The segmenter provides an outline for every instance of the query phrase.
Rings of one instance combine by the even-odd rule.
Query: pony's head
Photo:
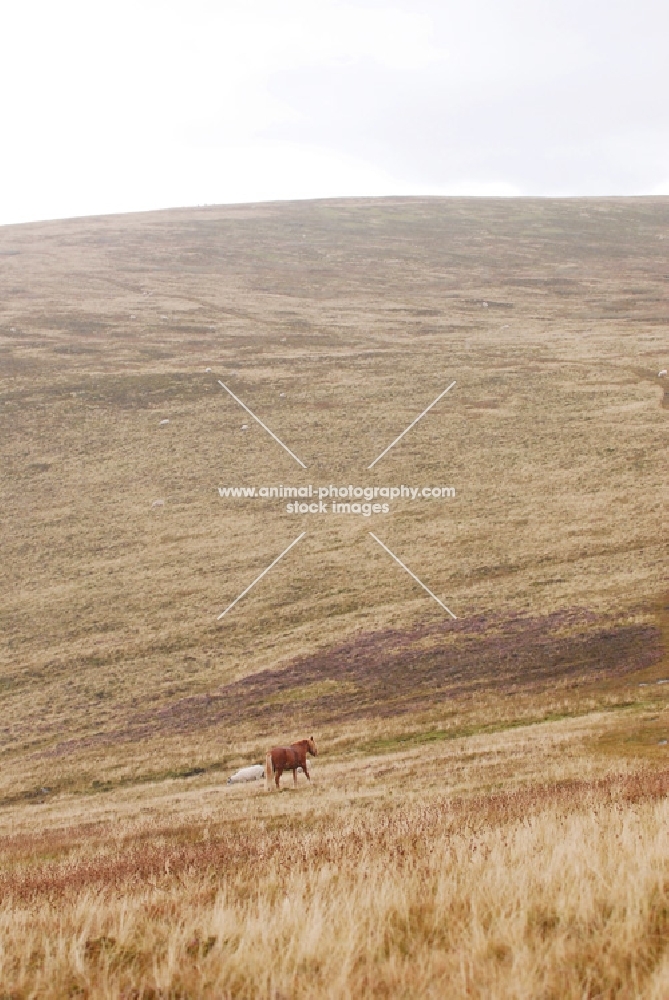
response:
[[[314,756],[318,756],[318,752],[314,738],[313,739],[313,735],[307,742],[307,749],[310,754]]]

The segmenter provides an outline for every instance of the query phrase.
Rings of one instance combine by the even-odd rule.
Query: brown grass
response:
[[[575,201],[380,200],[223,208],[2,228],[0,240],[0,997],[466,997],[663,997],[669,994],[666,823],[669,639],[662,498],[667,407],[659,369],[667,367],[666,233],[668,199]],[[220,500],[217,486],[309,483],[455,485],[454,500],[396,503],[386,517],[319,519],[288,515],[280,502]],[[263,758],[267,745],[313,733],[322,749],[312,785],[274,795],[224,784],[230,770]],[[221,376],[310,467],[305,473],[235,406],[215,382]],[[459,615],[454,623],[368,538],[371,528]],[[308,536],[221,623],[215,617],[302,529]],[[458,386],[369,473],[367,464],[455,377]]]
[[[77,827],[70,807],[68,828],[16,834],[5,849],[12,863],[3,876],[0,915],[0,975],[9,996],[192,997],[329,997],[480,996],[551,998],[664,996],[669,986],[669,968],[663,960],[669,927],[668,771],[546,782],[542,786],[464,798],[450,797],[435,789],[419,794],[381,774],[373,793],[365,782],[342,794],[341,775],[329,768],[316,789],[274,795],[244,788],[213,797],[204,790],[190,792],[177,820],[163,825],[175,800],[148,798],[149,816],[128,815],[107,831],[96,808],[89,824]]]

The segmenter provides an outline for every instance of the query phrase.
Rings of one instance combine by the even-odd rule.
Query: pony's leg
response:
[[[282,769],[278,768],[275,771],[275,780],[276,788],[280,790],[280,783],[279,785],[281,775],[282,773]]]
[[[294,787],[296,788],[298,783],[297,780],[297,768],[294,768],[293,771]]]
[[[307,764],[305,759],[305,762],[303,768],[304,773],[308,780],[310,781],[310,776],[308,770]]]

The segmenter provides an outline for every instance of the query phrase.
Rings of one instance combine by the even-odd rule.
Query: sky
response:
[[[181,206],[305,198],[395,195],[669,195],[669,4],[664,0],[433,0],[345,2],[337,0],[159,0],[99,0],[47,2],[0,0],[0,224]]]

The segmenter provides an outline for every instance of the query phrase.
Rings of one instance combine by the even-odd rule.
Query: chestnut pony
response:
[[[318,751],[313,737],[295,743],[288,747],[275,747],[266,754],[266,764],[265,773],[268,791],[271,789],[273,775],[277,790],[278,789],[281,775],[285,771],[292,770],[295,788],[297,784],[297,770],[300,766],[306,776],[310,781],[307,765],[307,753],[317,757]]]

